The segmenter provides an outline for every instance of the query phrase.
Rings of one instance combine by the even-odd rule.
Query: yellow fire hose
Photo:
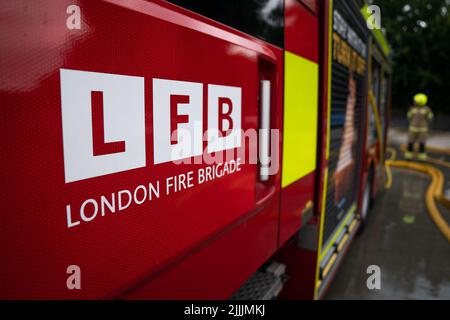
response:
[[[430,146],[427,146],[426,149],[428,151],[436,153],[440,153],[450,155],[450,149],[446,148],[442,148]],[[404,146],[406,149],[406,145],[401,145]]]
[[[427,152],[440,153],[446,154],[450,155],[450,149],[441,148],[428,146],[427,145],[426,150]],[[428,162],[443,166],[444,167],[450,168],[450,162],[434,158],[428,157],[427,158],[427,162]],[[401,145],[401,149],[404,153],[406,150],[406,145],[404,144]]]
[[[397,151],[393,148],[387,148],[387,151],[391,153],[390,157],[386,160],[385,164],[386,180],[385,187],[386,189],[390,189],[392,185],[392,173],[389,165],[386,164],[388,163],[395,160],[396,159]]]
[[[440,213],[436,205],[435,200],[437,200],[442,203],[445,207],[450,208],[450,200],[443,193],[444,177],[442,172],[438,169],[428,164],[408,161],[395,160],[396,150],[392,148],[387,148],[391,153],[390,159],[385,162],[387,177],[386,188],[390,188],[392,184],[392,174],[390,170],[390,166],[406,168],[422,172],[431,175],[432,181],[427,190],[425,198],[428,211],[431,217],[439,229],[450,244],[450,227]]]
[[[433,158],[429,158],[428,156],[427,161],[438,165],[439,165],[449,168],[450,168],[450,163],[443,160]]]
[[[446,198],[443,192],[443,186],[444,180],[442,172],[438,169],[430,165],[415,162],[395,160],[396,156],[396,150],[392,148],[387,148],[390,150],[391,154],[389,159],[385,161],[385,165],[386,179],[385,188],[388,189],[392,186],[392,173],[389,166],[401,167],[423,172],[431,176],[432,181],[426,193],[426,205],[431,217],[439,229],[446,238],[450,244],[450,227],[440,213],[435,203],[435,199],[439,201],[448,208],[450,208],[450,199]],[[378,111],[377,103],[374,95],[371,89],[369,89],[368,96],[369,100],[375,120],[376,130],[380,146],[380,150],[383,150],[383,139],[381,127],[381,123]],[[450,163],[439,159],[429,158],[429,161],[443,166],[450,167]],[[432,148],[428,147],[427,150],[430,151],[440,153],[450,154],[450,149]],[[383,164],[383,152],[380,152],[381,158],[380,160]],[[404,144],[402,147],[405,148]]]
[[[382,133],[381,120],[379,115],[377,103],[374,95],[371,89],[370,91],[369,89],[368,96],[370,104],[372,107],[372,111],[374,115],[375,125],[376,130],[378,138],[379,147],[380,153],[380,162],[383,163],[384,161],[384,152],[383,154],[384,146],[383,136]],[[383,173],[383,177],[384,179],[384,175]]]

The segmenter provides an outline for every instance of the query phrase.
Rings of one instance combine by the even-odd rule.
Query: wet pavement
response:
[[[425,204],[424,197],[430,181],[429,176],[398,168],[392,168],[393,182],[390,190],[381,192],[369,214],[367,225],[364,230],[354,241],[326,295],[325,299],[450,299],[450,245],[429,216]],[[371,265],[376,265],[380,267],[381,275],[381,289],[368,290],[367,281],[369,275],[366,268]],[[450,211],[444,207],[439,206],[441,212],[445,219],[450,223]],[[450,170],[445,170],[447,178]]]
[[[450,148],[450,132],[440,131],[431,131],[426,142],[430,145],[436,146],[444,148]],[[389,138],[390,144],[395,145],[399,145],[406,142],[408,134],[406,130],[399,128],[393,128],[389,130]]]

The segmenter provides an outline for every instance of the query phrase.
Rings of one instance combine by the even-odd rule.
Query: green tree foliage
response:
[[[450,0],[377,0],[372,3],[381,7],[381,22],[386,31],[387,38],[393,50],[392,57],[394,63],[393,86],[393,105],[394,111],[403,111],[411,104],[412,96],[418,92],[426,93],[429,98],[429,104],[436,113],[450,114]]]

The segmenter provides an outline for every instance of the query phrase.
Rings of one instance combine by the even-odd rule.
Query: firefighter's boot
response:
[[[425,147],[425,143],[420,143],[419,145],[419,149],[418,158],[419,160],[424,161],[427,159],[426,149]]]
[[[407,147],[407,151],[405,153],[405,159],[408,159],[409,160],[413,158],[414,147],[414,143],[410,142],[409,142]]]

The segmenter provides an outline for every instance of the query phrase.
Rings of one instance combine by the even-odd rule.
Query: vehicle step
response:
[[[280,263],[273,262],[263,271],[259,270],[238,289],[231,298],[231,300],[270,300],[275,299],[282,290],[285,279],[285,274],[286,266]]]

